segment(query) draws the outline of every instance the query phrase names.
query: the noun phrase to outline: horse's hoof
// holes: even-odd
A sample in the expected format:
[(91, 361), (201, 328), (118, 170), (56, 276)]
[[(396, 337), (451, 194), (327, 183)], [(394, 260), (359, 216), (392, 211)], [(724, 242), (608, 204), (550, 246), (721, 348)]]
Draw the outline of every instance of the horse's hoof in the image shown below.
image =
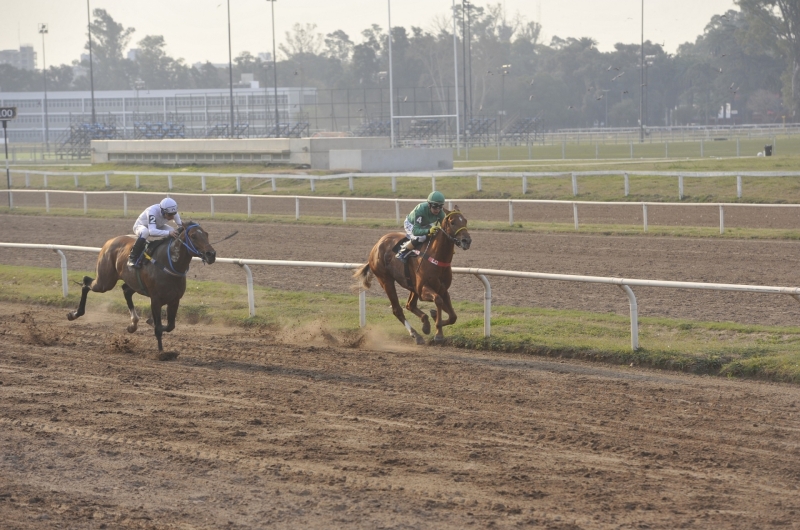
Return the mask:
[(138, 325), (134, 325), (132, 324), (126, 327), (128, 333), (133, 333), (138, 329)]
[(427, 318), (423, 320), (423, 324), (422, 329), (423, 333), (427, 335), (431, 332), (431, 326), (430, 322)]
[(170, 361), (176, 359), (178, 356), (178, 352), (159, 351), (156, 356), (156, 360), (161, 361)]
[(431, 309), (430, 312), (431, 317), (434, 319), (438, 318), (437, 317), (437, 310), (435, 309)]
[(75, 313), (73, 310), (72, 312), (68, 312), (67, 315), (68, 320), (71, 321), (75, 320), (77, 318)]
[(415, 338), (417, 346), (418, 345), (423, 345), (426, 343), (425, 339), (421, 336), (417, 335)]
[(146, 322), (148, 325), (153, 326), (153, 321), (152, 317), (151, 317), (147, 319)]
[(444, 339), (443, 335), (438, 335), (434, 336), (434, 343), (438, 345), (443, 344), (445, 339)]

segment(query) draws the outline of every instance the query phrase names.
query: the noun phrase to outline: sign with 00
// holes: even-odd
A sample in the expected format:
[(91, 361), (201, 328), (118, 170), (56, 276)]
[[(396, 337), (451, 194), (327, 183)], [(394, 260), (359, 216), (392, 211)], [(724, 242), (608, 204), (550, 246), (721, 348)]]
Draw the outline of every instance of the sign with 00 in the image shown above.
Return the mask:
[(17, 107), (0, 107), (0, 119), (2, 121), (15, 119), (17, 116)]

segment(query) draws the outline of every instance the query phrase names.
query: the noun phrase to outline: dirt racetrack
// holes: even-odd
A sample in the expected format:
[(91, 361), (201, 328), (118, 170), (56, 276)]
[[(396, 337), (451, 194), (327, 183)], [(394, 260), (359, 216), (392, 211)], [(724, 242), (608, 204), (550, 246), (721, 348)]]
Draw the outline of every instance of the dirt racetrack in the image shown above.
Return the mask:
[[(370, 331), (338, 337), (318, 325), (298, 330), (229, 328), (181, 321), (165, 342), (179, 354), (173, 361), (154, 360), (152, 331), (144, 325), (134, 336), (124, 332), (126, 316), (94, 312), (70, 324), (63, 309), (0, 303), (0, 527), (13, 529), (88, 528), (514, 528), (800, 528), (800, 389), (789, 385), (713, 378), (621, 367), (392, 343)], [(473, 249), (456, 255), (456, 265), (580, 274), (795, 286), (795, 242), (473, 232)], [(203, 222), (214, 239), (239, 228), (240, 235), (217, 246), (219, 256), (361, 262), (381, 230)], [(641, 314), (763, 323), (796, 323), (800, 307), (791, 297), (729, 295), (677, 290), (637, 289)], [(617, 289), (553, 282), (493, 281), (495, 303), (627, 312), (627, 300)], [(93, 246), (130, 229), (131, 221), (108, 221), (0, 215), (4, 241), (56, 243)], [(290, 289), (348, 290), (350, 276), (267, 267), (254, 269), (257, 283)], [(0, 264), (58, 265), (53, 252), (0, 249)], [(237, 266), (192, 267), (196, 278), (244, 282)], [(456, 277), (453, 298), (481, 300), (482, 289), (475, 279)], [(68, 252), (70, 269), (93, 269), (94, 255)]]
[(181, 323), (168, 339), (180, 346), (180, 356), (170, 363), (152, 359), (150, 334), (125, 335), (117, 315), (95, 314), (78, 323), (67, 323), (63, 310), (0, 304), (0, 448), (0, 516), (6, 529), (99, 528), (513, 528), (800, 528), (800, 390), (791, 386), (499, 355), (485, 355), (448, 348), (383, 346), (378, 337), (365, 336), (358, 347), (346, 347), (355, 337), (334, 337), (318, 329), (295, 330), (295, 344), (284, 342), (280, 332), (219, 328)]

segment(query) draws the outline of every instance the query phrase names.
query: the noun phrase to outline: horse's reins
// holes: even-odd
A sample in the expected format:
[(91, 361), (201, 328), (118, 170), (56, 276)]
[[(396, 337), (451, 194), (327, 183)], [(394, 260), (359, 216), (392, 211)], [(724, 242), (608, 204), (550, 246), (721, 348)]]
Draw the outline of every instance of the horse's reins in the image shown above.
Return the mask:
[[(195, 246), (188, 235), (190, 229), (198, 227), (200, 226), (196, 223), (190, 223), (185, 227), (183, 235), (184, 237), (177, 240), (192, 254), (200, 258), (205, 264), (206, 262), (205, 257)], [(188, 273), (188, 269), (182, 273), (175, 270), (171, 256), (171, 244), (167, 246), (168, 264), (171, 270), (169, 270), (165, 267), (162, 269), (166, 272), (174, 276), (183, 277)]]

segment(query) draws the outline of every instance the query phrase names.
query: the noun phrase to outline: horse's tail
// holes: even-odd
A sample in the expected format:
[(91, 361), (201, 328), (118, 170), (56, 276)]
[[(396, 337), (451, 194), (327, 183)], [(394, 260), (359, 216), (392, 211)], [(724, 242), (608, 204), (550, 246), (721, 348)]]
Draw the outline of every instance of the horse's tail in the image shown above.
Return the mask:
[(371, 287), (372, 280), (374, 276), (370, 268), (368, 262), (354, 272), (353, 276), (358, 282), (357, 287), (362, 289), (367, 290)]

